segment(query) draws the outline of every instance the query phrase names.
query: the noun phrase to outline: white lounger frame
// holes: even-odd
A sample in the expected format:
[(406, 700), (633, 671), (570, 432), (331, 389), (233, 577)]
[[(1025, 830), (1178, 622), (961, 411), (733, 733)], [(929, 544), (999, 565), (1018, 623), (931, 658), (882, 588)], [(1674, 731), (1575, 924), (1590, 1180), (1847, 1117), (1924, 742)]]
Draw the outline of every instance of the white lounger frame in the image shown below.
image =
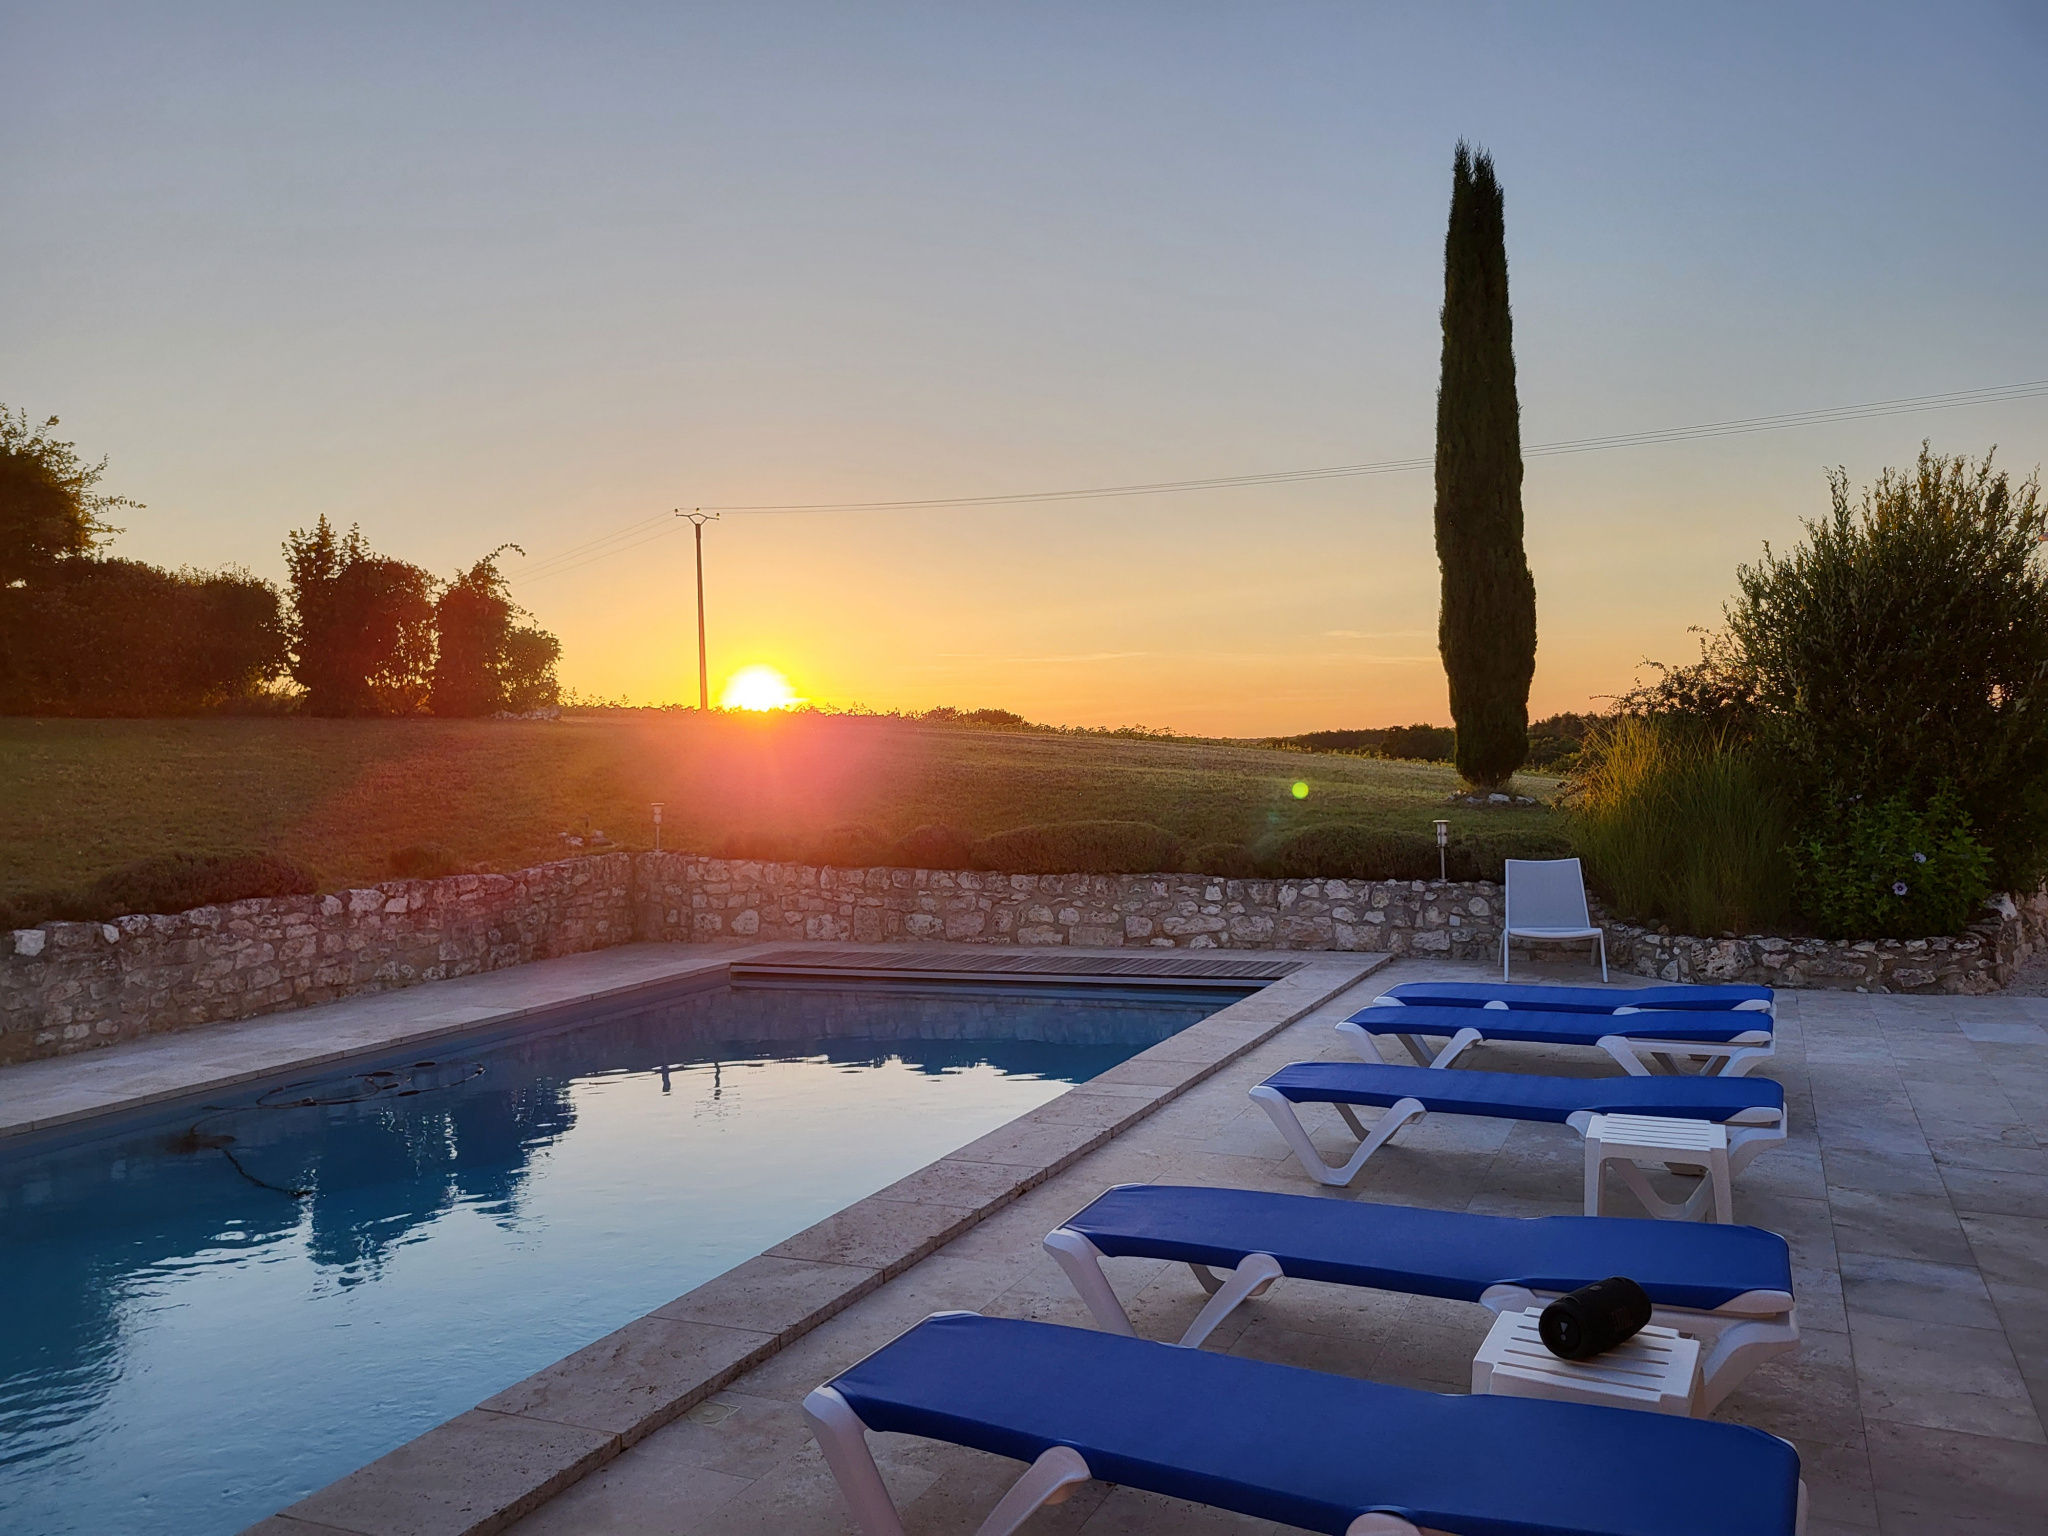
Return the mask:
[[(1622, 1030), (1603, 1036), (1595, 1043), (1632, 1076), (1658, 1076), (1651, 1063), (1665, 1075), (1744, 1077), (1757, 1062), (1776, 1054), (1773, 1030), (1747, 1030), (1727, 1041), (1683, 1041), (1631, 1038)], [(1417, 1065), (1446, 1069), (1468, 1048), (1487, 1039), (1484, 1029), (1469, 1026), (1458, 1030), (1440, 1052), (1432, 1052), (1417, 1034), (1395, 1030), (1380, 1031), (1398, 1038)], [(1348, 1019), (1334, 1026), (1363, 1060), (1385, 1063), (1373, 1032)], [(1674, 1011), (1625, 1008), (1615, 1010), (1615, 1018), (1654, 1012), (1662, 1023), (1673, 1019)], [(1407, 1007), (1401, 999), (1382, 996), (1368, 1006), (1374, 1009)], [(1727, 1012), (1768, 1011), (1765, 1005), (1747, 1003)], [(1507, 1011), (1505, 1003), (1486, 1003), (1476, 1013)], [(1696, 1060), (1700, 1063), (1696, 1073), (1688, 1072), (1680, 1063)]]
[[(907, 1536), (901, 1518), (867, 1444), (865, 1424), (835, 1388), (823, 1386), (806, 1395), (801, 1410), (863, 1536)], [(977, 1528), (974, 1536), (1014, 1536), (1040, 1507), (1063, 1502), (1073, 1490), (1093, 1477), (1083, 1456), (1067, 1446), (1053, 1446), (1034, 1461)], [(1391, 1513), (1373, 1512), (1359, 1516), (1347, 1526), (1345, 1536), (1443, 1536)], [(1807, 1489), (1800, 1481), (1794, 1536), (1804, 1536), (1807, 1516)]]
[[(1359, 1117), (1354, 1105), (1328, 1101), (1361, 1144), (1342, 1165), (1332, 1165), (1322, 1157), (1299, 1118), (1294, 1104), (1276, 1089), (1261, 1083), (1250, 1090), (1250, 1097), (1262, 1107), (1306, 1172), (1323, 1185), (1348, 1186), (1374, 1154), (1404, 1127), (1428, 1112), (1421, 1100), (1407, 1096), (1387, 1108), (1369, 1128)], [(1741, 1172), (1760, 1151), (1787, 1139), (1786, 1117), (1782, 1112), (1762, 1107), (1740, 1111), (1724, 1123), (1728, 1131), (1728, 1166), (1731, 1177)], [(1592, 1111), (1577, 1111), (1565, 1121), (1583, 1137), (1591, 1121)]]
[[(1650, 1322), (1697, 1339), (1701, 1345), (1701, 1384), (1698, 1414), (1711, 1413), (1762, 1361), (1797, 1349), (1800, 1337), (1793, 1296), (1782, 1290), (1751, 1290), (1710, 1311), (1666, 1306), (1655, 1307)], [(1266, 1294), (1285, 1274), (1278, 1260), (1268, 1253), (1248, 1254), (1235, 1270), (1219, 1275), (1202, 1264), (1187, 1265), (1211, 1299), (1176, 1342), (1183, 1347), (1199, 1347), (1240, 1304)], [(1102, 1267), (1104, 1256), (1084, 1234), (1062, 1227), (1044, 1238), (1044, 1249), (1058, 1262), (1102, 1331), (1136, 1337), (1136, 1331)], [(1514, 1283), (1489, 1286), (1478, 1302), (1496, 1314), (1543, 1306), (1563, 1293), (1537, 1291)]]

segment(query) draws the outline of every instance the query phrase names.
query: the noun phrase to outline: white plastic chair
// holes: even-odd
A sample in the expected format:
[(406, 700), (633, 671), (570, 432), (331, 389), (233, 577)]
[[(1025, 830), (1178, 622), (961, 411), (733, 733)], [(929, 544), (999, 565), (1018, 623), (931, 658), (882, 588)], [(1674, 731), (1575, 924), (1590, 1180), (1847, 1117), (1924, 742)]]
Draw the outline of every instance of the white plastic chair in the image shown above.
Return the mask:
[(1580, 860), (1575, 858), (1543, 861), (1505, 860), (1505, 917), (1501, 945), (1504, 981), (1509, 976), (1509, 941), (1514, 938), (1542, 941), (1594, 940), (1604, 981), (1608, 980), (1603, 931), (1591, 922)]

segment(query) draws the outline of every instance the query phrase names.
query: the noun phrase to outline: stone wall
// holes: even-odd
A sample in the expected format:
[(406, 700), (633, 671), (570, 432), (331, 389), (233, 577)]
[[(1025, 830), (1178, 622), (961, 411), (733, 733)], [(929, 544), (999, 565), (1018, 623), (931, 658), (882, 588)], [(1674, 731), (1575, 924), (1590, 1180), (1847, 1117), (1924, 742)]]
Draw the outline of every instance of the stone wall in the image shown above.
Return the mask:
[(626, 942), (632, 931), (633, 859), (622, 853), (549, 864), (510, 875), (465, 875), (430, 881), (404, 881), (323, 896), (250, 900), (173, 915), (123, 917), (112, 923), (55, 922), (11, 933), (11, 954), (0, 958), (0, 1064), (511, 965)]
[[(126, 917), (112, 923), (50, 923), (0, 936), (0, 1064), (643, 939), (673, 942), (803, 940), (849, 943), (950, 941), (1004, 945), (1331, 950), (1490, 961), (1497, 957), (1501, 890), (1494, 884), (1336, 880), (1230, 880), (1185, 874), (1134, 876), (1016, 876), (982, 872), (823, 868), (667, 854), (587, 856), (508, 875), (400, 882), (322, 897), (255, 900), (168, 916)], [(2048, 941), (2048, 891), (2020, 903), (2001, 896), (1981, 922), (1960, 938), (1849, 943), (1757, 936), (1708, 940), (1607, 923), (1611, 967), (1659, 979), (1920, 993), (1994, 992), (2029, 953)]]
[[(1492, 961), (1498, 958), (1501, 890), (1496, 884), (1335, 880), (1229, 880), (1192, 875), (1114, 876), (1015, 876), (970, 872), (819, 868), (666, 854), (641, 856), (638, 931), (645, 937), (681, 941), (739, 938), (882, 942), (955, 941), (993, 944), (1340, 950)], [(1733, 982), (1877, 992), (1986, 993), (2002, 987), (2015, 965), (2048, 940), (2048, 891), (2020, 903), (2000, 896), (1982, 922), (1955, 938), (1850, 942), (1757, 936), (1705, 940), (1604, 919), (1611, 969), (1671, 981)]]
[(1325, 880), (1227, 880), (1197, 875), (1005, 875), (992, 872), (829, 868), (648, 853), (639, 857), (639, 934), (646, 938), (676, 941), (800, 939), (857, 942), (953, 941), (995, 944), (1340, 950), (1479, 959), (1492, 954), (1498, 942), (1498, 886), (1483, 884)]
[(1904, 993), (1984, 994), (2001, 989), (2021, 962), (2048, 942), (2048, 889), (2020, 901), (2003, 894), (1992, 899), (1985, 917), (1960, 936), (1910, 940), (1831, 941), (1757, 935), (1711, 939), (1671, 934), (1613, 922), (1607, 924), (1610, 964), (1633, 973), (1674, 982), (1742, 982), (1785, 987)]

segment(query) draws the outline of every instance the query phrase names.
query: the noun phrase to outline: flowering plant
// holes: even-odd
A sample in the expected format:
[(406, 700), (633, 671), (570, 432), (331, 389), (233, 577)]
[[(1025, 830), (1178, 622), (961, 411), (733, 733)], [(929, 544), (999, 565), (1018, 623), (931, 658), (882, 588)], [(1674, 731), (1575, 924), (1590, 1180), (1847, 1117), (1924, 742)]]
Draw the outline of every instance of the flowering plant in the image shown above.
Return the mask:
[(1833, 808), (1791, 852), (1802, 910), (1829, 936), (1847, 938), (1917, 937), (1960, 932), (1989, 891), (1990, 853), (1978, 839), (1952, 788), (1945, 784), (1918, 810), (1903, 793), (1873, 804), (1858, 799)]

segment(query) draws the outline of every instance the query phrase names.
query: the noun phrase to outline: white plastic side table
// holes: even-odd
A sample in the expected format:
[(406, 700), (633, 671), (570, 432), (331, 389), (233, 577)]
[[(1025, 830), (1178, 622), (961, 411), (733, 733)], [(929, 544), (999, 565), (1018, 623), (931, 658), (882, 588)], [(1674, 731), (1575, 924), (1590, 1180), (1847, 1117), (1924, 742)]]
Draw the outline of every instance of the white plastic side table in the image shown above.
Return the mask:
[(1472, 1371), (1473, 1393), (1581, 1402), (1632, 1408), (1682, 1416), (1691, 1416), (1698, 1400), (1699, 1342), (1666, 1328), (1649, 1325), (1613, 1349), (1585, 1362), (1560, 1360), (1541, 1343), (1538, 1327), (1541, 1308), (1499, 1315), (1474, 1360)]
[[(1585, 1129), (1585, 1214), (1605, 1215), (1605, 1169), (1611, 1163), (1651, 1216), (1662, 1219), (1734, 1221), (1726, 1127), (1700, 1120), (1609, 1114), (1592, 1114)], [(1651, 1188), (1639, 1165), (1645, 1162), (1680, 1167), (1698, 1167), (1707, 1178), (1688, 1200), (1676, 1204), (1664, 1201)]]

